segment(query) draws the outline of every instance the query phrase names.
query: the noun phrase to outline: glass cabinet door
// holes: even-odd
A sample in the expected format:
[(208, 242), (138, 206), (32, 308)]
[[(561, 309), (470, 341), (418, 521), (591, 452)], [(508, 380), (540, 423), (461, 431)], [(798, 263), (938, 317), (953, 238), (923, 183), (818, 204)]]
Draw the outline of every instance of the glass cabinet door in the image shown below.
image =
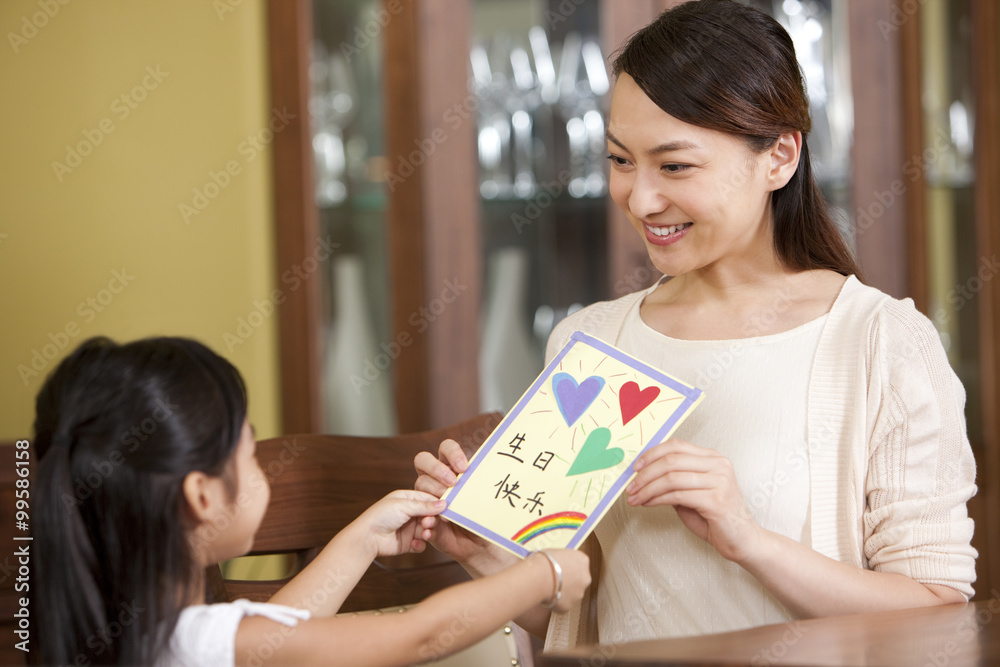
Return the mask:
[(478, 97), (477, 143), (484, 271), (480, 363), (480, 403), (483, 410), (508, 410), (542, 369), (546, 341), (555, 323), (574, 309), (607, 297), (607, 173), (604, 123), (610, 85), (605, 55), (601, 50), (599, 34), (599, 2), (595, 0), (563, 4), (523, 0), (475, 0), (470, 85)]
[(382, 28), (387, 11), (380, 0), (313, 0), (313, 38), (309, 71), (309, 112), (315, 170), (314, 199), (320, 215), (320, 234), (336, 245), (325, 276), (321, 279), (323, 366), (321, 384), (324, 431), (356, 435), (388, 435), (396, 432), (391, 347), (390, 327), (386, 229), (386, 189), (383, 181), (384, 141), (381, 88), (382, 76)]

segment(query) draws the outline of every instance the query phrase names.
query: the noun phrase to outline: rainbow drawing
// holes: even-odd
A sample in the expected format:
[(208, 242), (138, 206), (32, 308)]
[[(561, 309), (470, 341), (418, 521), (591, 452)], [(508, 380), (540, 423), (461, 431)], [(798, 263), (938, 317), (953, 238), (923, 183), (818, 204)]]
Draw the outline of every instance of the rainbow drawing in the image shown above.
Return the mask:
[(564, 511), (542, 517), (530, 523), (517, 531), (511, 539), (522, 546), (541, 534), (558, 529), (570, 529), (575, 530), (579, 528), (587, 518), (585, 514), (573, 511)]

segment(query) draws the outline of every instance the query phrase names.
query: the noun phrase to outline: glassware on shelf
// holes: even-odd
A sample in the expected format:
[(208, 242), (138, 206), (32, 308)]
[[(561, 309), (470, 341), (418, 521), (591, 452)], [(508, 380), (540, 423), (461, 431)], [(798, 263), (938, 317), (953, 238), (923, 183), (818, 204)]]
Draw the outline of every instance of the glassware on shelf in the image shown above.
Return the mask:
[(323, 378), (325, 403), (324, 408), (326, 430), (331, 433), (374, 436), (392, 434), (396, 432), (392, 392), (392, 383), (387, 364), (380, 363), (386, 355), (377, 348), (375, 330), (369, 312), (368, 287), (364, 278), (364, 265), (361, 256), (344, 254), (332, 258), (332, 282), (334, 290), (334, 318), (329, 329)]
[(510, 115), (505, 111), (503, 90), (507, 85), (507, 77), (502, 70), (495, 71), (485, 48), (481, 46), (472, 48), (473, 87), (479, 100), (478, 137), (478, 148), (480, 163), (480, 194), (488, 199), (509, 197), (512, 191), (511, 142), (512, 131)]
[(792, 40), (809, 96), (812, 128), (808, 135), (812, 168), (821, 189), (831, 207), (831, 211), (845, 240), (853, 247), (855, 243), (855, 227), (850, 182), (852, 177), (851, 156), (854, 126), (854, 107), (852, 94), (847, 4), (836, 0), (740, 0), (770, 14), (785, 28)]
[(487, 279), (482, 344), (480, 352), (480, 404), (483, 411), (500, 410), (505, 411), (511, 408), (542, 369), (542, 356), (533, 340), (532, 328), (527, 319), (528, 274), (529, 266), (527, 251), (518, 247), (504, 247), (492, 253), (488, 259)]
[[(604, 98), (610, 87), (603, 56), (598, 43), (575, 32), (567, 33), (561, 45), (551, 45), (544, 29), (536, 25), (527, 30), (527, 45), (519, 35), (499, 33), (473, 47), (470, 56), (473, 73), (471, 87), (479, 100), (478, 141), (480, 169), (480, 192), (484, 199), (531, 198), (537, 194), (540, 182), (554, 182), (563, 171), (569, 174), (567, 189), (572, 197), (600, 197), (606, 193), (604, 120), (602, 110)], [(555, 144), (566, 142), (566, 155), (560, 164), (549, 158), (557, 154)], [(558, 54), (558, 70), (554, 54)]]
[(328, 53), (322, 42), (318, 41), (313, 42), (310, 70), (311, 94), (309, 106), (313, 132), (312, 145), (315, 159), (316, 181), (315, 198), (319, 208), (329, 208), (343, 203), (348, 195), (346, 174), (347, 162), (344, 140), (344, 129), (358, 113), (357, 92), (349, 65), (339, 52)]
[(853, 103), (849, 78), (848, 48), (842, 42), (846, 40), (843, 9), (828, 0), (773, 0), (770, 13), (785, 27), (792, 39), (805, 82), (810, 104), (813, 128), (809, 136), (813, 167), (820, 182), (840, 185), (847, 182), (850, 176), (850, 152), (853, 129)]
[(392, 339), (389, 329), (389, 286), (385, 215), (386, 195), (383, 134), (382, 33), (358, 32), (358, 26), (367, 26), (383, 6), (382, 0), (316, 0), (312, 1), (313, 35), (309, 73), (310, 86), (308, 103), (315, 168), (314, 201), (318, 211), (318, 234), (336, 243), (339, 247), (322, 275), (320, 313), (324, 323), (322, 335), (325, 342), (320, 383), (326, 432), (361, 434), (392, 434), (396, 430), (393, 363), (377, 346)]
[(600, 11), (597, 0), (576, 0), (571, 11), (554, 22), (544, 5), (530, 0), (476, 0), (474, 20), (477, 32), (470, 54), (472, 77), (470, 88), (478, 102), (479, 189), (481, 197), (483, 256), (483, 326), (480, 347), (480, 373), (481, 409), (509, 410), (542, 369), (547, 338), (572, 303), (591, 303), (610, 296), (604, 285), (607, 228), (607, 170), (604, 115), (609, 87), (606, 62), (597, 41)]

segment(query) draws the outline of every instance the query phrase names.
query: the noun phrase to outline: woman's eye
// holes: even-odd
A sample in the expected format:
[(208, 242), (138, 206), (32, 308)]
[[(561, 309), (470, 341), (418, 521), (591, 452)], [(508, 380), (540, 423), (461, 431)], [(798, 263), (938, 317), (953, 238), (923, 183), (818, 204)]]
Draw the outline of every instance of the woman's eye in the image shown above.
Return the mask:
[(662, 169), (668, 173), (674, 174), (679, 173), (684, 171), (690, 167), (690, 165), (682, 164), (666, 164), (662, 166)]
[(607, 159), (611, 161), (612, 164), (619, 166), (623, 166), (627, 164), (627, 160), (621, 157), (612, 154), (608, 154)]

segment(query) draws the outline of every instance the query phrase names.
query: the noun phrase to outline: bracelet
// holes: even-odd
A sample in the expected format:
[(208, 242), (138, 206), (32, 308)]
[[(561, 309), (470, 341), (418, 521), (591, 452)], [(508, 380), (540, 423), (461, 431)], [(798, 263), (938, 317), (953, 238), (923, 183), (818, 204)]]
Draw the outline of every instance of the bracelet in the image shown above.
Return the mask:
[(551, 555), (544, 551), (533, 551), (532, 554), (541, 554), (547, 558), (551, 566), (555, 579), (555, 583), (554, 594), (550, 601), (547, 602), (543, 601), (541, 605), (547, 609), (553, 609), (561, 598), (562, 590), (563, 578), (561, 566)]

